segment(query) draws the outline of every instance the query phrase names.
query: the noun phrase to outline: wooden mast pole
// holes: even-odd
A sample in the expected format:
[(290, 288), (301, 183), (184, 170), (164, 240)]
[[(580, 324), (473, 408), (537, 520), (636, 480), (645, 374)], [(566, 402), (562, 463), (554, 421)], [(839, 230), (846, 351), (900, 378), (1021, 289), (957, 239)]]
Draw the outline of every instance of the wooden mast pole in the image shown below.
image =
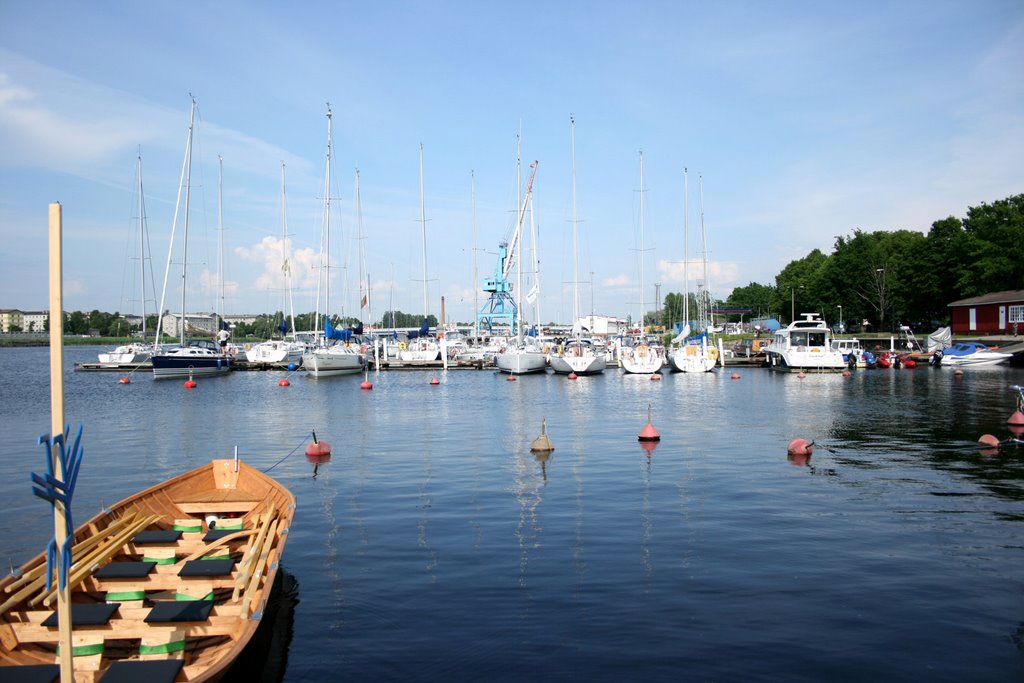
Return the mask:
[[(58, 202), (49, 204), (49, 321), (51, 412), (51, 439), (64, 433), (63, 323), (62, 270), (62, 205)], [(66, 581), (62, 590), (58, 578), (58, 600), (57, 607), (59, 631), (59, 660), (62, 683), (74, 683), (73, 668), (70, 589)], [(61, 500), (54, 500), (54, 534), (59, 557), (67, 537), (65, 505)], [(51, 447), (51, 458), (54, 475), (57, 480), (63, 481), (65, 476), (59, 448)]]

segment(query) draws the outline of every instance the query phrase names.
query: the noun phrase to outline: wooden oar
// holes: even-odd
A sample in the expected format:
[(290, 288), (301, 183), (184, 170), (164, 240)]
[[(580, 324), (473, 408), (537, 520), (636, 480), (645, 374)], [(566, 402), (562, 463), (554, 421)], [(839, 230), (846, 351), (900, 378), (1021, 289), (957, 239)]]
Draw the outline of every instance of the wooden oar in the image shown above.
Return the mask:
[(260, 520), (259, 532), (246, 549), (243, 559), (239, 566), (239, 571), (236, 581), (236, 585), (232, 595), (232, 601), (237, 601), (246, 585), (254, 562), (259, 556), (270, 525), (276, 517), (276, 507), (272, 502)]
[[(99, 568), (98, 566), (121, 552), (123, 546), (131, 540), (137, 533), (151, 524), (161, 519), (161, 515), (153, 515), (138, 520), (105, 543), (97, 548), (85, 559), (73, 568), (68, 578), (68, 588), (73, 588)], [(57, 590), (51, 590), (48, 594), (38, 596), (30, 600), (29, 604), (35, 606), (41, 602), (48, 606), (57, 598)]]
[(231, 534), (222, 537), (206, 545), (199, 550), (184, 558), (181, 562), (186, 562), (198, 559), (209, 553), (211, 551), (231, 541), (253, 535), (257, 533), (257, 529), (249, 529), (245, 530), (240, 530)]
[(281, 520), (278, 518), (273, 521), (266, 536), (258, 559), (255, 563), (254, 571), (251, 572), (244, 594), (241, 604), (241, 613), (243, 617), (249, 614), (249, 606), (253, 597), (258, 589), (263, 572), (275, 541), (277, 540), (277, 529)]

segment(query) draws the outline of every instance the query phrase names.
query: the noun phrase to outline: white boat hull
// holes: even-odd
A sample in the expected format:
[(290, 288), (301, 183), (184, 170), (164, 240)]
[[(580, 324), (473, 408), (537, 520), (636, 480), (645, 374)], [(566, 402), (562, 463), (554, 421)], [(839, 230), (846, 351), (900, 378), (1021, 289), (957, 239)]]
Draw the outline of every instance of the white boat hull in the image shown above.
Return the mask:
[(642, 345), (640, 346), (623, 348), (619, 362), (626, 373), (637, 374), (653, 374), (661, 371), (665, 364), (665, 347)]
[(606, 369), (607, 363), (605, 354), (584, 354), (579, 356), (573, 355), (553, 355), (550, 359), (550, 365), (556, 374), (568, 374), (585, 375), (602, 373)]
[(245, 352), (246, 358), (250, 364), (285, 365), (293, 363), (298, 364), (302, 361), (302, 357), (305, 350), (305, 346), (297, 342), (279, 341), (271, 341), (259, 342)]
[(302, 362), (308, 376), (314, 378), (360, 373), (365, 369), (366, 361), (364, 356), (356, 348), (341, 344), (329, 347), (316, 349), (302, 355)]
[(988, 366), (1000, 364), (1006, 362), (1011, 358), (1012, 354), (1007, 354), (995, 352), (980, 352), (962, 356), (946, 355), (942, 356), (941, 365), (959, 367), (969, 367)]
[(496, 355), (496, 364), (500, 371), (514, 375), (546, 372), (547, 360), (543, 352), (536, 350), (519, 349), (511, 347)]
[(146, 363), (150, 360), (153, 352), (152, 347), (148, 345), (136, 344), (130, 344), (117, 347), (112, 352), (98, 354), (98, 360), (100, 364), (119, 365), (126, 365)]

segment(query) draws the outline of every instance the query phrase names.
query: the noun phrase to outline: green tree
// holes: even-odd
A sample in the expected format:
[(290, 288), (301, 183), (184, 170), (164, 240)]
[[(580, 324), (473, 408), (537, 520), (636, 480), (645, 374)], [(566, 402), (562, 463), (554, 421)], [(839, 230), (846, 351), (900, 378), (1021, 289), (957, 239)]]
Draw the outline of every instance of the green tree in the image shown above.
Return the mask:
[(1024, 280), (1024, 194), (976, 207), (969, 208), (963, 225), (967, 238), (967, 260), (960, 283), (962, 296), (975, 296), (990, 292), (1020, 289)]

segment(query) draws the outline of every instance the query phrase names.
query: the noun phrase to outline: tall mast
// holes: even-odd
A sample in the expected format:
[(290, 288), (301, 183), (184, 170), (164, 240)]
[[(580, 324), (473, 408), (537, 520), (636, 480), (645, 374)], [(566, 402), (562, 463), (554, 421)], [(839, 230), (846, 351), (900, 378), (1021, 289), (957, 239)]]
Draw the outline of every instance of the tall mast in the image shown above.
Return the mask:
[(188, 132), (186, 158), (185, 198), (184, 213), (183, 248), (181, 279), (181, 319), (180, 340), (181, 346), (185, 346), (186, 342), (186, 287), (187, 257), (190, 199), (191, 154), (192, 150), (194, 126), (194, 120), (196, 105), (195, 99), (193, 98)]
[(329, 271), (330, 265), (330, 216), (331, 184), (330, 180), (332, 157), (332, 111), (328, 102), (327, 116), (328, 124), (328, 134), (326, 160), (324, 206), (323, 228), (324, 234), (322, 239), (325, 246), (325, 250), (322, 255), (323, 275), (325, 279), (325, 300), (324, 311), (326, 316), (330, 316), (330, 275)]
[(688, 244), (688, 169), (684, 167), (684, 259), (683, 263), (684, 291), (684, 331), (688, 329), (689, 323), (689, 317), (688, 266), (689, 261)]
[(137, 158), (137, 180), (139, 219), (139, 249), (140, 267), (142, 321), (141, 328), (143, 344), (146, 340), (146, 296), (145, 273), (146, 236), (145, 217), (145, 211), (142, 176), (142, 166), (141, 149)]
[(700, 214), (701, 235), (702, 243), (702, 259), (704, 286), (704, 290), (701, 299), (701, 322), (705, 331), (710, 326), (711, 316), (711, 296), (708, 278), (707, 243), (704, 216), (703, 183), (701, 174), (699, 180)]
[(363, 228), (363, 221), (361, 207), (360, 176), (359, 170), (357, 168), (356, 175), (355, 195), (358, 249), (358, 261), (359, 283), (358, 289), (360, 320), (363, 320), (362, 308), (367, 308), (367, 319), (372, 320), (372, 312), (370, 307), (368, 274), (366, 273), (364, 248), (363, 242), (365, 238)]
[(423, 145), (421, 142), (419, 153), (420, 186), (421, 212), (420, 220), (421, 224), (422, 258), (423, 286), (423, 301), (424, 321), (428, 318), (429, 305), (428, 304), (428, 279), (427, 260), (426, 237), (425, 199), (424, 188), (423, 157)]
[(579, 293), (578, 289), (579, 279), (578, 246), (578, 227), (576, 199), (576, 171), (575, 148), (575, 124), (574, 115), (570, 115), (571, 127), (572, 171), (571, 181), (572, 197), (572, 226), (573, 248), (573, 319), (572, 324), (575, 329), (579, 318)]
[(530, 212), (531, 236), (531, 247), (533, 271), (533, 286), (528, 297), (528, 302), (532, 295), (534, 303), (534, 323), (539, 326), (541, 318), (541, 312), (539, 292), (539, 261), (538, 252), (537, 229), (534, 205), (531, 197), (529, 206)]
[(291, 277), (291, 266), (289, 256), (289, 242), (287, 218), (286, 183), (285, 165), (282, 161), (281, 168), (281, 215), (283, 235), (282, 246), (282, 270), (284, 275), (286, 290), (288, 298), (288, 303), (291, 333), (293, 339), (295, 336), (295, 329), (294, 310), (292, 294)]
[(472, 284), (474, 295), (474, 332), (473, 337), (476, 342), (479, 338), (479, 286), (477, 262), (477, 244), (476, 239), (477, 235), (476, 216), (475, 174), (471, 169), (471, 226), (473, 257), (472, 261), (473, 265), (473, 275)]
[(645, 288), (644, 275), (645, 243), (644, 245), (644, 179), (643, 154), (641, 149), (639, 153), (640, 171), (640, 192), (639, 215), (640, 243), (640, 266), (639, 270), (640, 278), (640, 315), (639, 319), (641, 336), (644, 332), (644, 317), (645, 311), (644, 292)]
[(223, 323), (224, 303), (224, 235), (223, 212), (223, 160), (222, 156), (218, 155), (219, 170), (218, 183), (218, 230), (219, 234), (218, 251), (218, 267), (219, 277), (218, 308), (217, 312), (218, 318), (218, 331)]

